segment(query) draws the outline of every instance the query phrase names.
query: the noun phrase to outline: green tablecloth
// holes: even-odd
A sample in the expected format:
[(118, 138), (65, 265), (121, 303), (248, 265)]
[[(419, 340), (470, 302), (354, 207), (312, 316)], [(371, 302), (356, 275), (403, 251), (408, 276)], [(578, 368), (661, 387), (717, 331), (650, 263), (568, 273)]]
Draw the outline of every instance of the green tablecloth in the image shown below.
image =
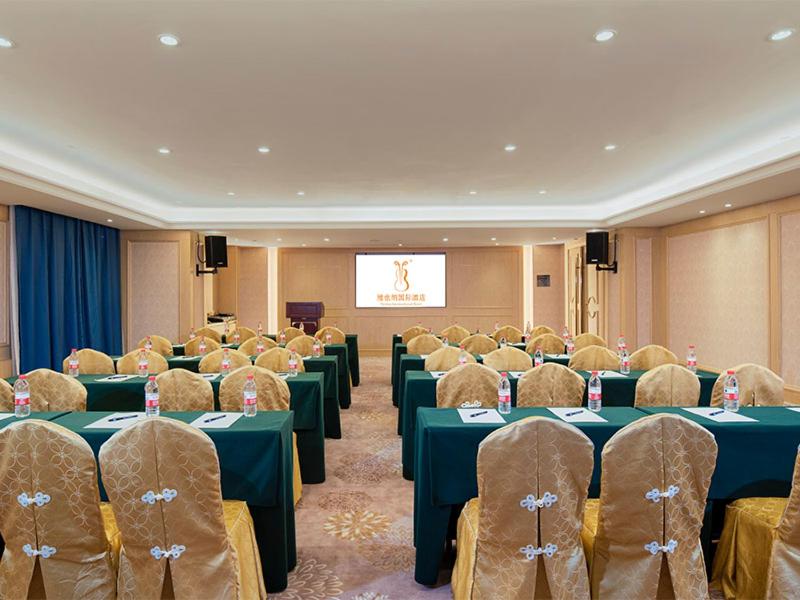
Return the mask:
[(337, 356), (338, 362), (339, 404), (341, 408), (346, 409), (350, 407), (351, 401), (351, 392), (349, 362), (349, 353), (347, 344), (330, 344), (324, 346), (325, 356)]
[[(254, 524), (267, 589), (270, 593), (282, 591), (287, 585), (287, 575), (296, 565), (295, 524), (292, 479), (292, 413), (287, 411), (263, 411), (251, 418), (241, 418), (228, 429), (204, 429), (215, 444), (219, 458), (222, 494), (224, 499), (235, 499), (247, 502)], [(55, 422), (77, 433), (87, 440), (96, 456), (103, 443), (118, 430), (108, 429), (83, 429), (86, 425), (106, 416), (107, 412), (70, 413), (57, 418)], [(162, 415), (190, 423), (203, 412), (182, 412), (178, 413), (165, 413)], [(101, 483), (101, 494), (106, 498)]]

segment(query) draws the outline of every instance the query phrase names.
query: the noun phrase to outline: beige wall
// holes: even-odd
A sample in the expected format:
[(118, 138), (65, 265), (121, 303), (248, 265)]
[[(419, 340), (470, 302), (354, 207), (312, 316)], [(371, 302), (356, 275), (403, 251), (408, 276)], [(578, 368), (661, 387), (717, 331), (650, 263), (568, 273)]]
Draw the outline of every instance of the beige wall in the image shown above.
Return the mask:
[(10, 340), (11, 335), (10, 326), (10, 316), (9, 273), (10, 267), (9, 244), (9, 208), (5, 205), (0, 205), (0, 377), (8, 377), (12, 375), (13, 365), (12, 367)]
[[(534, 325), (545, 325), (560, 333), (565, 324), (564, 311), (564, 245), (538, 245), (533, 247), (533, 309)], [(550, 287), (537, 287), (537, 275), (550, 275)]]
[(235, 315), (239, 324), (255, 329), (259, 321), (266, 327), (267, 315), (267, 248), (228, 246), (228, 268), (220, 269), (218, 275), (214, 277), (214, 309), (218, 312), (231, 313)]
[[(336, 324), (345, 331), (359, 333), (359, 348), (365, 353), (389, 353), (391, 335), (419, 322), (438, 330), (456, 321), (471, 330), (489, 331), (496, 321), (522, 325), (522, 252), (520, 247), (499, 247), (495, 248), (447, 248), (447, 308), (373, 309), (355, 309), (355, 255), (358, 249), (282, 249), (279, 253), (279, 277), (278, 310), (280, 326), (289, 325), (285, 315), (285, 301), (323, 301), (326, 315), (323, 324)], [(416, 250), (404, 248), (407, 253)]]

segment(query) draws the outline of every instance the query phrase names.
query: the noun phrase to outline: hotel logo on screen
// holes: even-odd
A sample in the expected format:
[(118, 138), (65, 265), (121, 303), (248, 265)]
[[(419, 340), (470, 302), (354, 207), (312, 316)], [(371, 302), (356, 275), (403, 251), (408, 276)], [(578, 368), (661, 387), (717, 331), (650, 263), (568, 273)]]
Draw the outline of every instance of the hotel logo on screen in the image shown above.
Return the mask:
[(385, 293), (378, 292), (376, 295), (376, 300), (379, 306), (422, 306), (426, 301), (426, 295), (423, 293), (413, 293), (409, 279), (409, 267), (413, 261), (413, 259), (407, 260), (395, 260), (393, 264), (394, 268), (394, 291)]

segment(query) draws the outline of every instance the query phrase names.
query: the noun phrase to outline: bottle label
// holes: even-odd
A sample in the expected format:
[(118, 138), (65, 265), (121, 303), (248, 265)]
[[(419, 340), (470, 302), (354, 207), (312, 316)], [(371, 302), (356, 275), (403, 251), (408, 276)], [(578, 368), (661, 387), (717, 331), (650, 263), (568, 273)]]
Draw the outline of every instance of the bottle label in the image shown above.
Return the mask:
[(329, 345), (331, 343), (332, 339), (332, 338), (331, 334), (326, 334), (326, 341)]
[(596, 392), (590, 391), (588, 394), (588, 399), (591, 401), (597, 401), (601, 400), (601, 394), (600, 392)]
[(145, 406), (149, 408), (157, 407), (159, 404), (159, 393), (145, 393)]
[(290, 371), (296, 370), (297, 366), (297, 362), (292, 360), (288, 361), (288, 367)]
[(26, 392), (19, 392), (15, 394), (15, 405), (21, 406), (30, 405), (30, 394), (27, 390)]
[(688, 359), (687, 362), (687, 366), (690, 367), (696, 367), (697, 363), (696, 359)]
[(738, 389), (730, 387), (725, 387), (723, 393), (724, 399), (729, 400), (734, 400), (732, 401), (738, 400)]
[(230, 361), (228, 360), (223, 360), (221, 363), (221, 369), (224, 371), (230, 370)]
[(505, 402), (510, 402), (510, 394), (511, 393), (502, 391), (498, 393), (498, 402), (501, 404)]
[(70, 360), (69, 363), (69, 369), (77, 369), (79, 368), (79, 364), (78, 360)]
[(544, 361), (543, 360), (541, 357), (536, 357), (535, 356), (534, 361), (535, 366), (538, 366), (542, 365)]
[(623, 368), (629, 369), (630, 367), (630, 361), (628, 360), (623, 360), (622, 363), (621, 362)]
[(264, 345), (262, 344), (258, 344), (256, 348), (257, 353), (259, 353), (259, 354), (264, 352)]
[(257, 395), (255, 392), (245, 391), (243, 394), (243, 400), (245, 405), (255, 405), (257, 401)]
[(145, 370), (147, 370), (149, 366), (147, 361), (143, 361), (145, 362), (139, 362), (138, 367), (138, 368), (140, 371)]

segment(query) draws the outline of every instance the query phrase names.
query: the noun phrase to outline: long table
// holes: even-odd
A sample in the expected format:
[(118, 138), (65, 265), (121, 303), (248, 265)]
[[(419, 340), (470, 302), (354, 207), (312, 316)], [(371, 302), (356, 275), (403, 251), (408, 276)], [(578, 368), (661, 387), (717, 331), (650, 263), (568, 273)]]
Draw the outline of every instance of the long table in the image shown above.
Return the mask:
[[(611, 435), (629, 423), (648, 414), (663, 412), (677, 413), (702, 425), (714, 434), (719, 448), (717, 464), (709, 492), (709, 501), (724, 501), (747, 496), (785, 496), (789, 493), (800, 434), (800, 413), (781, 407), (742, 408), (739, 413), (757, 419), (758, 423), (718, 423), (677, 408), (662, 408), (640, 409), (613, 407), (603, 409), (600, 414), (608, 423), (579, 423), (575, 424), (595, 443), (595, 464), (589, 492), (593, 498), (599, 495), (600, 467), (600, 451)], [(502, 425), (498, 424), (464, 424), (454, 409), (421, 408), (418, 413), (417, 448), (415, 457), (414, 532), (416, 551), (415, 581), (428, 585), (435, 585), (448, 533), (448, 526), (466, 501), (477, 496), (476, 465), (478, 446), (487, 435)], [(505, 418), (508, 423), (529, 416), (553, 416), (546, 408), (516, 409)]]

